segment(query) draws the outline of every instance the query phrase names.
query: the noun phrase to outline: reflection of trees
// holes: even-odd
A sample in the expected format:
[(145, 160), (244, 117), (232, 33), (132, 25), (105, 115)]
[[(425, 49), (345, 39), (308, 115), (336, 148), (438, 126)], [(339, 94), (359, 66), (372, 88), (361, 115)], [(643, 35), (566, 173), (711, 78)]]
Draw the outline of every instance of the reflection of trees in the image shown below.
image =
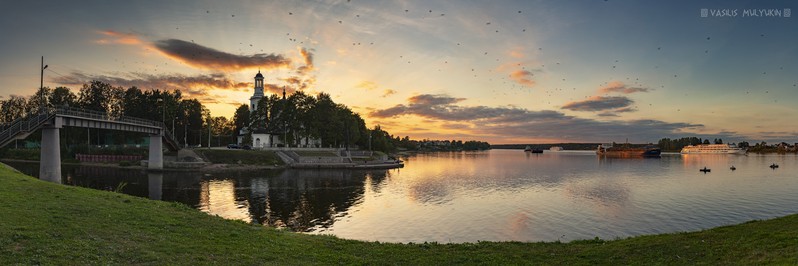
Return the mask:
[[(145, 171), (127, 169), (83, 166), (69, 166), (65, 165), (63, 169), (65, 184), (105, 190), (115, 190), (120, 183), (125, 183), (122, 193), (147, 198), (160, 198), (161, 200), (179, 202), (195, 207), (211, 210), (224, 210), (228, 213), (210, 213), (231, 219), (239, 218), (242, 210), (253, 222), (280, 227), (285, 227), (297, 231), (310, 231), (317, 227), (329, 228), (337, 218), (346, 216), (349, 209), (363, 199), (367, 178), (372, 189), (379, 190), (390, 175), (388, 170), (363, 171), (359, 170), (304, 170), (223, 172), (209, 176), (199, 172), (164, 172), (160, 174), (149, 174)], [(39, 164), (10, 163), (14, 167), (27, 174), (35, 174)], [(218, 197), (224, 200), (211, 200)], [(219, 182), (223, 184), (211, 185)]]
[(250, 213), (254, 221), (264, 224), (280, 227), (284, 226), (296, 231), (311, 231), (318, 226), (328, 228), (334, 223), (336, 218), (347, 215), (346, 210), (363, 199), (366, 172), (347, 170), (327, 170), (286, 170), (270, 178), (256, 178), (251, 180)]

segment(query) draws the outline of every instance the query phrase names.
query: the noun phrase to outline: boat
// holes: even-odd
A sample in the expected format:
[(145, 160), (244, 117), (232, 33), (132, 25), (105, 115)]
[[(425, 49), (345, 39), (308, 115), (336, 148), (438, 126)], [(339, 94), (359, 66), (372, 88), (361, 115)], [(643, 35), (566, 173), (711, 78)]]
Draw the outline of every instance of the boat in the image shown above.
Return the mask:
[(735, 166), (731, 166), (730, 169), (730, 170), (735, 171), (736, 169), (736, 167)]
[(770, 168), (774, 169), (779, 167), (779, 165), (774, 163), (770, 165)]
[(710, 172), (711, 172), (711, 169), (709, 169), (706, 167), (702, 168), (704, 169), (700, 169), (698, 170), (705, 173)]
[(549, 148), (549, 151), (556, 152), (561, 151), (564, 149), (561, 147), (557, 146), (553, 146)]
[(611, 144), (599, 144), (597, 148), (596, 153), (600, 156), (614, 157), (625, 158), (634, 158), (638, 157), (651, 158), (659, 158), (661, 153), (661, 149), (656, 146), (650, 145), (643, 147), (629, 147), (627, 145), (620, 147), (615, 147)]
[(524, 150), (525, 152), (538, 153), (543, 153), (543, 150), (541, 149), (534, 149), (530, 147), (532, 146), (527, 145)]
[(699, 145), (689, 145), (683, 148), (680, 153), (683, 154), (746, 154), (746, 149), (738, 147), (733, 144), (701, 144)]

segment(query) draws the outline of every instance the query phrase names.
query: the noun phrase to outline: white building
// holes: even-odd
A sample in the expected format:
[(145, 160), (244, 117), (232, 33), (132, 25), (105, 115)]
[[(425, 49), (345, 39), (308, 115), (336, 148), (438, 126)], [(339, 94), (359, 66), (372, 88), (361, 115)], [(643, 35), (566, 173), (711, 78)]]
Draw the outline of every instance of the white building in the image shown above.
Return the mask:
[[(238, 143), (242, 145), (249, 145), (254, 148), (265, 148), (282, 146), (286, 143), (282, 142), (290, 132), (269, 132), (267, 126), (262, 128), (258, 127), (253, 129), (245, 128), (240, 131), (238, 137)], [(260, 71), (255, 75), (255, 83), (253, 96), (250, 99), (249, 110), (251, 114), (258, 109), (258, 102), (264, 97), (264, 78)], [(321, 147), (321, 139), (314, 139), (306, 137), (299, 137), (299, 147)], [(250, 143), (243, 143), (244, 136), (250, 133), (251, 130), (252, 142)], [(283, 101), (286, 101), (286, 93), (284, 88), (283, 91)]]

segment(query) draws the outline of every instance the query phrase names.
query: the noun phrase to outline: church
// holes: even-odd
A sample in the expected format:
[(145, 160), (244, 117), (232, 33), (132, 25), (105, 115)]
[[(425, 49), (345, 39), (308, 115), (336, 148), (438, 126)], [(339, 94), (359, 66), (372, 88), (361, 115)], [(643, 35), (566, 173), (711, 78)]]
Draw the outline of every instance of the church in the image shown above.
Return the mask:
[[(249, 145), (254, 148), (289, 147), (321, 147), (321, 140), (307, 137), (295, 136), (292, 135), (293, 139), (299, 140), (295, 143), (290, 143), (286, 144), (285, 141), (289, 134), (294, 134), (286, 130), (284, 125), (263, 125), (261, 126), (252, 126), (248, 128), (241, 129), (238, 136), (237, 142), (242, 145)], [(254, 92), (250, 100), (249, 110), (252, 118), (253, 113), (258, 110), (258, 104), (261, 99), (265, 97), (264, 92), (264, 76), (259, 72), (255, 75)], [(283, 105), (287, 104), (285, 88), (283, 88), (283, 93), (281, 101)], [(245, 137), (251, 133), (251, 143), (244, 143)], [(283, 113), (281, 108), (274, 117), (277, 118)]]

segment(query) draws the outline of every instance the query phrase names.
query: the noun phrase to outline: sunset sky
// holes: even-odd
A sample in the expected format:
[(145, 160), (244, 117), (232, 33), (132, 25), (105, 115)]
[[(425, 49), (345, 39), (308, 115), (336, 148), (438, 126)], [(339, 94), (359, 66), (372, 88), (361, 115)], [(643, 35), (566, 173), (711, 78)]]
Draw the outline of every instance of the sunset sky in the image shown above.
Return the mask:
[(370, 127), (378, 124), (395, 135), (435, 139), (473, 139), (497, 143), (615, 142), (654, 142), (663, 137), (697, 136), (730, 140), (798, 142), (798, 22), (793, 1), (411, 1), (320, 0), (316, 1), (80, 1), (5, 1), (0, 10), (0, 94), (29, 96), (38, 88), (41, 55), (45, 57), (44, 86), (66, 86), (75, 91), (92, 79), (127, 88), (181, 90), (186, 97), (199, 99), (216, 116), (231, 117), (236, 107), (249, 101), (256, 72), (263, 72), (270, 94), (285, 86), (291, 91), (324, 92), (361, 114)]

